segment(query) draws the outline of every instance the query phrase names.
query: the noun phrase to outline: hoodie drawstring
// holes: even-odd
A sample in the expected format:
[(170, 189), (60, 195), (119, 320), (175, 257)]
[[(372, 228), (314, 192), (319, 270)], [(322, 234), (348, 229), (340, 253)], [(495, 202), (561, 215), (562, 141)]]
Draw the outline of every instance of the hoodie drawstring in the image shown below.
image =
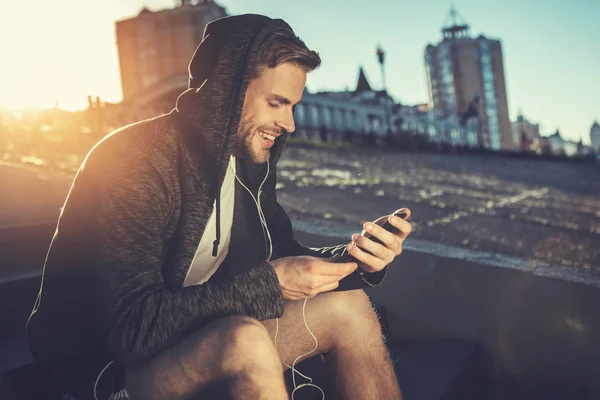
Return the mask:
[(213, 257), (217, 257), (218, 245), (219, 247), (220, 241), (220, 188), (218, 187), (216, 191), (216, 238), (213, 242), (213, 248), (212, 255)]
[(219, 183), (219, 175), (217, 175), (216, 200), (215, 198), (216, 204), (216, 237), (213, 243), (213, 247), (212, 256), (217, 258), (218, 248), (220, 241), (220, 236), (221, 232), (220, 227), (220, 193), (221, 189)]

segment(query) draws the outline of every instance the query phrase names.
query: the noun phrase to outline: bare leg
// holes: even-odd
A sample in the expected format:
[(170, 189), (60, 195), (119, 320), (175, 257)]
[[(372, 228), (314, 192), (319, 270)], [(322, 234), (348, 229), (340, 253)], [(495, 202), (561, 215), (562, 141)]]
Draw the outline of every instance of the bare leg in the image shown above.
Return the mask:
[[(366, 294), (361, 290), (321, 293), (306, 303), (306, 317), (308, 325), (318, 340), (319, 344), (316, 354), (325, 354), (326, 366), (333, 388), (339, 399), (375, 399), (394, 400), (401, 399), (400, 390), (388, 352), (383, 340), (380, 323)], [(304, 301), (288, 301), (285, 306), (284, 316), (279, 319), (279, 328), (277, 346), (282, 361), (289, 365), (300, 355), (306, 353), (314, 348), (314, 340), (307, 331), (302, 318), (302, 308)], [(275, 319), (262, 322), (274, 338), (276, 326)]]
[(133, 400), (179, 400), (188, 399), (201, 400), (207, 398), (205, 394), (218, 392), (218, 398), (241, 400), (246, 399), (288, 399), (282, 375), (283, 371), (277, 352), (266, 330), (257, 320), (246, 317), (227, 317), (211, 323), (199, 332), (190, 336), (185, 340), (159, 354), (150, 360), (134, 365), (126, 366), (125, 378), (127, 390)]

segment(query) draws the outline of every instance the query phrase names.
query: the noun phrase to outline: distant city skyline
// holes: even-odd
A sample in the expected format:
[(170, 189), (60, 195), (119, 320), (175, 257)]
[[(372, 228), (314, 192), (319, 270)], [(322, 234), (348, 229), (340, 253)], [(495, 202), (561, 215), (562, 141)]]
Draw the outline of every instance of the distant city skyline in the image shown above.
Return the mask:
[[(559, 129), (565, 139), (588, 143), (591, 124), (600, 117), (600, 78), (597, 71), (600, 65), (600, 27), (596, 20), (600, 12), (600, 2), (588, 0), (553, 2), (507, 0), (500, 5), (469, 0), (452, 2), (459, 13), (471, 27), (471, 33), (502, 41), (510, 118), (514, 122), (520, 109), (531, 122), (540, 122), (542, 134), (547, 135)], [(115, 21), (137, 15), (143, 6), (156, 10), (173, 7), (176, 0), (109, 0), (103, 3), (84, 3), (76, 0), (56, 0), (35, 5), (34, 13), (30, 4), (17, 2), (0, 4), (0, 44), (11, 63), (2, 65), (0, 77), (0, 106), (15, 108), (32, 106), (51, 107), (57, 100), (60, 107), (70, 109), (85, 108), (87, 95), (100, 96), (103, 100), (115, 102), (122, 100), (115, 36)], [(387, 85), (394, 98), (404, 104), (426, 103), (428, 99), (424, 59), (424, 48), (441, 40), (441, 29), (452, 5), (451, 1), (432, 0), (416, 4), (403, 1), (379, 1), (350, 3), (340, 0), (320, 1), (306, 0), (299, 6), (275, 0), (217, 0), (230, 15), (251, 12), (286, 19), (308, 46), (320, 52), (324, 62), (320, 69), (310, 74), (307, 87), (311, 91), (352, 89), (358, 75), (358, 68), (362, 65), (373, 88), (381, 88), (381, 79), (375, 51), (379, 43), (386, 52)]]

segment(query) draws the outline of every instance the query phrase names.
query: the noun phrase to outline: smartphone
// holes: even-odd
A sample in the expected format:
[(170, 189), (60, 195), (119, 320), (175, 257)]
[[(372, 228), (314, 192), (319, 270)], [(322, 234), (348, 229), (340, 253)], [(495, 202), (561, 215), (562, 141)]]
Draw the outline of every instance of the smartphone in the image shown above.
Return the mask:
[[(341, 258), (336, 262), (340, 262), (338, 263), (357, 261), (348, 251), (345, 247), (342, 253)], [(399, 231), (387, 220), (381, 227), (393, 233), (397, 233)], [(382, 242), (377, 238), (373, 236), (367, 232), (365, 232), (364, 237), (368, 238), (377, 243), (382, 244)], [(403, 211), (396, 211), (393, 215), (401, 218), (406, 220), (407, 214)], [(361, 248), (364, 251), (370, 254), (372, 254), (366, 250)]]

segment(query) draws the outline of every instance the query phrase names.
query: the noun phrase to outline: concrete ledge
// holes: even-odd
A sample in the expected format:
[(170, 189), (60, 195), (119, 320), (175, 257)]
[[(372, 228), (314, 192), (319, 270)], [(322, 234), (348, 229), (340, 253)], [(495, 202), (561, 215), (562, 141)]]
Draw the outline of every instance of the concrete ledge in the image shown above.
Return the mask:
[(41, 273), (47, 250), (55, 230), (57, 223), (47, 223), (45, 224), (35, 224), (6, 226), (0, 227), (0, 340), (15, 336), (20, 336), (24, 334), (26, 321), (32, 309), (40, 285)]
[[(600, 322), (600, 313), (596, 312), (600, 300), (600, 290), (596, 287), (552, 278), (536, 276), (525, 271), (494, 267), (412, 251), (406, 251), (390, 268), (389, 275), (381, 287), (367, 289), (368, 293), (384, 314), (389, 337), (394, 342), (421, 340), (442, 341), (451, 339), (475, 344), (484, 354), (488, 354), (496, 382), (507, 382), (529, 394), (546, 393), (549, 388), (562, 388), (574, 399), (581, 393), (589, 398), (600, 398)], [(0, 282), (0, 337), (7, 338), (21, 335), (39, 286), (40, 257), (44, 255), (54, 227), (45, 226), (37, 233), (34, 227), (18, 227), (24, 235), (30, 231), (29, 240), (18, 239), (17, 231), (0, 233), (0, 244), (4, 244), (2, 237), (12, 238), (12, 262), (25, 267), (12, 268), (22, 272), (21, 276), (13, 274), (14, 279)], [(305, 245), (324, 246), (342, 243), (346, 240), (319, 236), (297, 232), (297, 238)], [(21, 264), (18, 256), (24, 256), (26, 261)], [(36, 250), (35, 241), (43, 250)]]
[(41, 224), (24, 224), (18, 225), (0, 226), (0, 285), (5, 282), (28, 277), (40, 275), (48, 249), (56, 228), (56, 222), (49, 222)]
[[(597, 310), (600, 299), (600, 289), (589, 285), (534, 275), (525, 271), (490, 266), (413, 251), (406, 251), (391, 266), (385, 282), (379, 287), (366, 289), (373, 302), (385, 309), (389, 335), (395, 341), (418, 339), (462, 339), (479, 343), (491, 357), (493, 369), (498, 377), (507, 377), (516, 382), (536, 383), (541, 388), (549, 384), (583, 388), (593, 398), (600, 398), (600, 314)], [(324, 237), (297, 232), (297, 239), (307, 246), (326, 246), (345, 243), (348, 239)]]

